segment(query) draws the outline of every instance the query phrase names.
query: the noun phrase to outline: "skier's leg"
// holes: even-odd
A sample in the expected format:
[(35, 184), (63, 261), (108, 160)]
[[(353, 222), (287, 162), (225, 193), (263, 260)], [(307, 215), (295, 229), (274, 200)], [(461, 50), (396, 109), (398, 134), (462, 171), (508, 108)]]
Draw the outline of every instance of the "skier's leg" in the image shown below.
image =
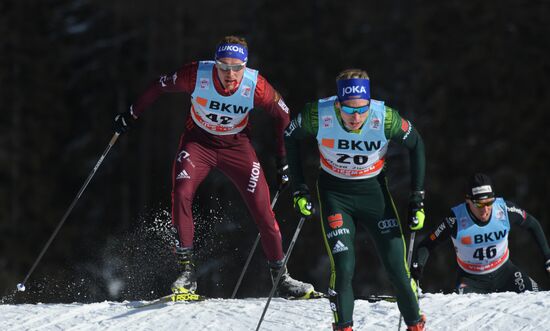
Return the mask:
[(457, 283), (456, 292), (459, 294), (465, 294), (472, 293), (485, 294), (493, 292), (490, 285), (486, 282), (481, 279), (466, 275), (461, 275)]
[(407, 265), (406, 250), (406, 246), (398, 216), (395, 207), (384, 178), (380, 178), (381, 185), (377, 195), (373, 192), (363, 210), (363, 214), (367, 221), (361, 222), (368, 227), (370, 233), (373, 238), (383, 265), (387, 271), (388, 277), (396, 291), (397, 304), (403, 316), (405, 323), (410, 326), (417, 324), (421, 321), (421, 317), (416, 290), (416, 284), (410, 276), (409, 268)]
[(176, 257), (181, 270), (181, 274), (174, 282), (171, 287), (174, 293), (183, 293), (194, 292), (197, 287), (193, 257), (193, 248), (194, 226), (192, 211), (192, 204), (196, 189), (207, 175), (213, 165), (215, 158), (213, 152), (194, 142), (187, 142), (182, 138), (179, 149), (173, 165), (172, 217), (173, 225), (177, 232), (178, 240), (175, 250)]
[(173, 183), (172, 198), (172, 222), (177, 231), (179, 240), (178, 247), (188, 248), (193, 246), (194, 226), (192, 211), (192, 204), (196, 190), (199, 185), (204, 179), (215, 164), (215, 154), (214, 152), (198, 143), (185, 141), (182, 137), (179, 149), (173, 164), (172, 185)]
[[(236, 186), (244, 200), (259, 230), (263, 250), (268, 262), (274, 279), (281, 268), (284, 257), (280, 230), (270, 205), (270, 198), (269, 189), (261, 167), (253, 147), (249, 144), (242, 144), (242, 145), (227, 149), (220, 153), (218, 169), (226, 174)], [(308, 295), (314, 291), (313, 285), (292, 279), (286, 269), (282, 275), (278, 290), (280, 296), (303, 297)]]
[(520, 293), (527, 291), (539, 291), (539, 287), (538, 284), (509, 260), (495, 272), (497, 275), (494, 282), (498, 292), (505, 292), (510, 291)]
[(241, 195), (260, 233), (262, 247), (268, 261), (278, 261), (284, 259), (280, 229), (270, 205), (270, 198), (269, 189), (261, 166), (251, 145), (249, 144), (242, 144), (242, 146), (235, 146), (220, 153), (219, 170), (225, 174), (234, 183)]
[(333, 326), (335, 330), (342, 329), (353, 326), (354, 295), (352, 285), (355, 269), (355, 251), (354, 247), (355, 231), (355, 224), (348, 212), (349, 207), (346, 203), (351, 201), (351, 197), (344, 196), (325, 190), (318, 190), (321, 222), (325, 245), (329, 257), (331, 272), (328, 294), (331, 308), (335, 322)]

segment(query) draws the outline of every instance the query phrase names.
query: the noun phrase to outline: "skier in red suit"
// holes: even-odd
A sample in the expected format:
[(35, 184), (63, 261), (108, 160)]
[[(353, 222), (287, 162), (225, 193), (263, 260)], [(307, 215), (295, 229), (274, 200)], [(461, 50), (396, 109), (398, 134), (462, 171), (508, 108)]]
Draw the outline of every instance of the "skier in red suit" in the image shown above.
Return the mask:
[[(278, 92), (255, 70), (246, 67), (248, 58), (247, 42), (241, 37), (227, 36), (217, 45), (215, 61), (201, 61), (187, 64), (173, 74), (162, 76), (148, 87), (127, 112), (117, 115), (115, 119), (116, 132), (124, 133), (161, 94), (167, 92), (182, 92), (190, 94), (192, 105), (173, 165), (172, 217), (179, 239), (176, 249), (176, 254), (183, 273), (172, 285), (173, 293), (194, 293), (197, 287), (193, 256), (194, 222), (192, 212), (192, 203), (197, 188), (212, 169), (217, 169), (230, 178), (241, 194), (260, 233), (263, 250), (274, 279), (281, 267), (284, 256), (280, 231), (270, 204), (269, 189), (263, 171), (251, 142), (249, 116), (252, 109), (260, 108), (272, 117), (275, 131), (277, 167), (279, 183), (282, 187), (288, 183), (288, 169), (283, 134), (284, 130), (289, 123), (289, 110)], [(292, 279), (285, 269), (277, 290), (281, 296), (306, 297), (314, 291), (312, 285)]]

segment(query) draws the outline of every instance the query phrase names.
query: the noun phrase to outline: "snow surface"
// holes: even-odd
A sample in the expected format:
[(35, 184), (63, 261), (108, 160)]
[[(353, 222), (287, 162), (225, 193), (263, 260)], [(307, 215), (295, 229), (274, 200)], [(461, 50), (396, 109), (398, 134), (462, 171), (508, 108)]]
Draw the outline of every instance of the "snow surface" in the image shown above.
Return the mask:
[[(140, 302), (104, 302), (88, 304), (75, 303), (71, 304), (42, 304), (0, 305), (0, 330), (210, 330), (239, 331), (255, 329), (266, 302), (266, 298), (251, 298), (249, 299), (214, 299), (193, 303), (162, 304), (141, 308), (133, 308)], [(550, 292), (520, 294), (502, 293), (485, 295), (425, 294), (420, 300), (422, 310), (428, 318), (427, 330), (550, 330)], [(332, 316), (327, 298), (305, 301), (290, 301), (275, 297), (271, 302), (260, 330), (331, 330)], [(363, 300), (356, 300), (354, 316), (355, 324), (354, 330), (396, 330), (398, 325), (399, 312), (395, 303), (383, 301), (373, 303)]]

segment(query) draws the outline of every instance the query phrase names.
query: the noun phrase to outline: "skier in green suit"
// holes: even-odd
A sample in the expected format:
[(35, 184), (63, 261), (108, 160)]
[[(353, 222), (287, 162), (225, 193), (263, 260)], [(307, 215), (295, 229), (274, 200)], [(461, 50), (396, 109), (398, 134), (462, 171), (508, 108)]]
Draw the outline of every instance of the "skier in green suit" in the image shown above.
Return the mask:
[(397, 142), (409, 149), (411, 170), (411, 190), (408, 221), (411, 230), (418, 231), (424, 226), (424, 193), (425, 159), (423, 142), (420, 135), (410, 122), (399, 115), (397, 111), (370, 97), (370, 82), (367, 72), (359, 69), (346, 69), (337, 76), (337, 95), (309, 103), (291, 122), (285, 133), (285, 140), (294, 193), (293, 198), (294, 206), (301, 215), (308, 217), (314, 212), (309, 189), (305, 182), (302, 167), (300, 140), (308, 136), (314, 136), (317, 140), (321, 169), (317, 184), (317, 195), (319, 199), (321, 224), (326, 248), (330, 259), (331, 272), (329, 294), (330, 303), (334, 316), (333, 330), (352, 330), (353, 322), (354, 296), (352, 286), (355, 264), (354, 240), (357, 225), (367, 229), (374, 240), (381, 260), (396, 291), (397, 303), (409, 330), (424, 330), (425, 318), (420, 312), (415, 283), (411, 279), (406, 260), (406, 247), (400, 222), (388, 188), (385, 170), (385, 164), (389, 142)]

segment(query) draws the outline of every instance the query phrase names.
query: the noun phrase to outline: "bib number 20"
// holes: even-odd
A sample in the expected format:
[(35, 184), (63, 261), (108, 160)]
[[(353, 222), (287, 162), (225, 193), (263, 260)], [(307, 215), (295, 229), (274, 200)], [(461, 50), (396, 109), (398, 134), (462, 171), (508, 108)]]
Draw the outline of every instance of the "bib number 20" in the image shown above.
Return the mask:
[(362, 165), (368, 162), (368, 157), (365, 155), (355, 155), (353, 156), (345, 154), (340, 153), (336, 155), (340, 156), (339, 157), (337, 161), (338, 162), (344, 164), (351, 164), (353, 161), (353, 164), (358, 165)]

